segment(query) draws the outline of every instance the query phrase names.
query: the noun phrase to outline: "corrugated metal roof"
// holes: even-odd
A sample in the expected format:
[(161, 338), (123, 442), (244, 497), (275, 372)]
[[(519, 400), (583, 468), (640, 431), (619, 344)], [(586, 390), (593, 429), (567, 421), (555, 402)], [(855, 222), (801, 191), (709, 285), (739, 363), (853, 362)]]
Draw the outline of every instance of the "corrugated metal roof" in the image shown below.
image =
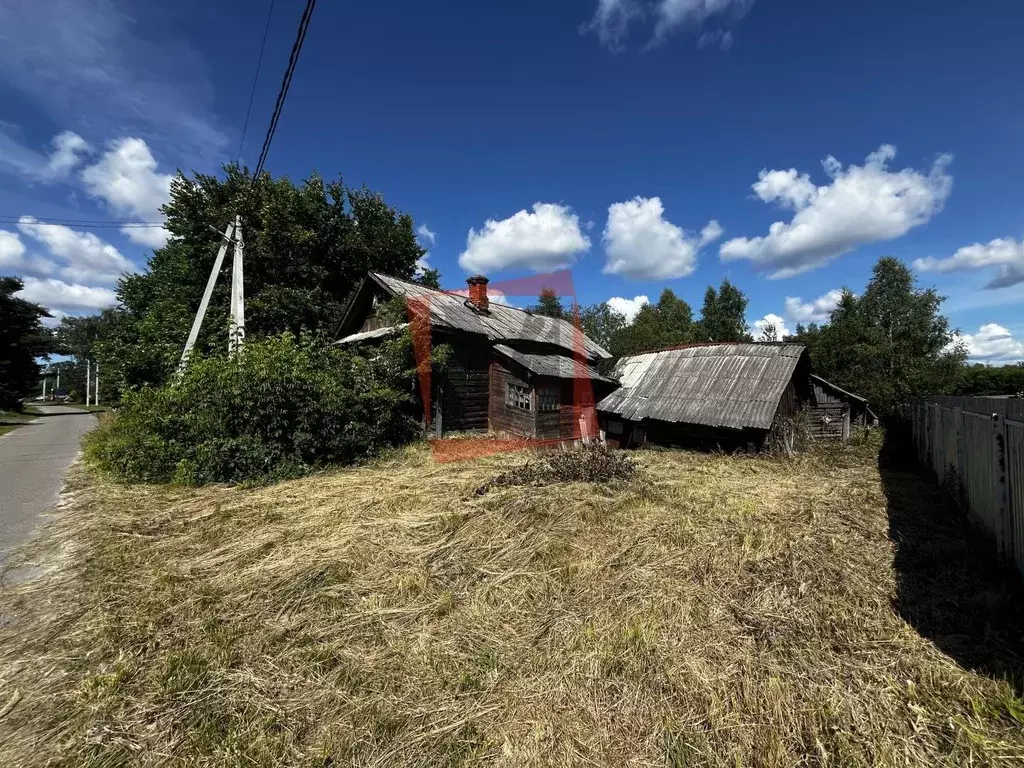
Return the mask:
[(695, 345), (621, 358), (614, 373), (623, 386), (598, 403), (598, 410), (635, 421), (647, 419), (740, 429), (748, 427), (766, 429), (770, 427), (782, 395), (806, 347), (798, 344), (737, 343), (733, 344)]
[(545, 354), (541, 355), (524, 353), (502, 344), (496, 344), (493, 349), (538, 375), (555, 377), (565, 379), (585, 378), (613, 383), (611, 379), (605, 377), (592, 365), (567, 356)]
[(368, 340), (380, 338), (396, 334), (408, 326), (408, 323), (402, 323), (397, 325), (384, 327), (369, 331), (355, 333), (338, 340), (335, 344), (342, 345)]
[(406, 298), (421, 297), (428, 303), (431, 315), (431, 322), (439, 326), (484, 335), (494, 341), (533, 341), (554, 344), (572, 352), (580, 345), (587, 357), (608, 359), (612, 356), (599, 345), (577, 329), (570, 322), (532, 313), (492, 301), (486, 315), (466, 305), (467, 297), (458, 294), (436, 290), (378, 273), (370, 273), (370, 277), (392, 294)]

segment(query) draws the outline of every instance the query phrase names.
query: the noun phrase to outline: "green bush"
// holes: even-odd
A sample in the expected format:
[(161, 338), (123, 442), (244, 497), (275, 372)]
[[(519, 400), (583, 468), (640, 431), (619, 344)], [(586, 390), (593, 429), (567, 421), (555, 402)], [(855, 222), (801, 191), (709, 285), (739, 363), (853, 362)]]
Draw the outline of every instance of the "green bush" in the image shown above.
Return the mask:
[(195, 485), (214, 482), (269, 482), (302, 475), (329, 463), (347, 463), (410, 439), (417, 429), (412, 414), (408, 340), (401, 339), (368, 351), (365, 356), (306, 338), (298, 340), (287, 334), (249, 343), (234, 358), (215, 357), (193, 360), (178, 379), (160, 388), (146, 388), (126, 393), (116, 416), (108, 420), (87, 439), (87, 454), (96, 464), (126, 480), (152, 482), (172, 481)]

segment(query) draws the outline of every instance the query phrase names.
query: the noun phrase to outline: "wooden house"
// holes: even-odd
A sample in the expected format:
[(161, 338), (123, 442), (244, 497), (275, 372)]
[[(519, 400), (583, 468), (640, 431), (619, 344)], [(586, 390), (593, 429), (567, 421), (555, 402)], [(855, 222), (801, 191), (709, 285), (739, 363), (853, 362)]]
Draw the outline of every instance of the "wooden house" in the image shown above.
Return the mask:
[(437, 435), (459, 432), (484, 432), (554, 441), (597, 436), (595, 401), (609, 392), (616, 384), (597, 370), (597, 362), (610, 358), (609, 353), (566, 320), (539, 315), (488, 299), (486, 276), (469, 277), (467, 291), (441, 291), (378, 273), (370, 273), (357, 289), (341, 323), (339, 345), (369, 343), (405, 328), (406, 324), (389, 322), (381, 309), (390, 299), (403, 298), (414, 321), (419, 318), (419, 333), (426, 336), (430, 345), (448, 344), (453, 352), (445, 367), (427, 385), (421, 382), (423, 403), (430, 402), (430, 422)]

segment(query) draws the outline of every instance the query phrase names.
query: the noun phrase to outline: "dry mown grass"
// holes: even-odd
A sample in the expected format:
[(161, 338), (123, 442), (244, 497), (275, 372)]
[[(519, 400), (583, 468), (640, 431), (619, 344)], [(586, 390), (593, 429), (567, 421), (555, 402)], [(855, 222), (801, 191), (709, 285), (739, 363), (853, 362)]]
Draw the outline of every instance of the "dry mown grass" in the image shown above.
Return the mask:
[(871, 455), (853, 450), (788, 462), (683, 453), (639, 453), (639, 477), (612, 487), (586, 484), (500, 488), (476, 497), (473, 490), (522, 456), (438, 465), (418, 446), (369, 466), (253, 490), (217, 488), (195, 490), (115, 486), (79, 470), (76, 501), (49, 537), (77, 542), (66, 566), (42, 580), (12, 588), (0, 604), (10, 623), (0, 636), (0, 712), (17, 690), (20, 700), (0, 718), (0, 765), (737, 766), (1024, 765), (1024, 712), (1010, 685), (961, 668), (902, 620), (892, 607), (897, 591), (883, 490)]

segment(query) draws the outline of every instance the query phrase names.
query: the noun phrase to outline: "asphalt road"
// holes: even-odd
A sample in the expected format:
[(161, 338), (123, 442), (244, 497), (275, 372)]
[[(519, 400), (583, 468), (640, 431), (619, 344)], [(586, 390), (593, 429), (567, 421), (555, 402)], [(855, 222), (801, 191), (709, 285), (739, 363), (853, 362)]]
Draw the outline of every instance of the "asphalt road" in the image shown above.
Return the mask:
[(30, 539), (43, 519), (43, 513), (57, 502), (63, 481), (64, 473), (74, 460), (79, 450), (81, 437), (98, 423), (93, 415), (78, 409), (61, 406), (38, 406), (46, 414), (0, 437), (0, 566), (4, 561), (6, 551)]

